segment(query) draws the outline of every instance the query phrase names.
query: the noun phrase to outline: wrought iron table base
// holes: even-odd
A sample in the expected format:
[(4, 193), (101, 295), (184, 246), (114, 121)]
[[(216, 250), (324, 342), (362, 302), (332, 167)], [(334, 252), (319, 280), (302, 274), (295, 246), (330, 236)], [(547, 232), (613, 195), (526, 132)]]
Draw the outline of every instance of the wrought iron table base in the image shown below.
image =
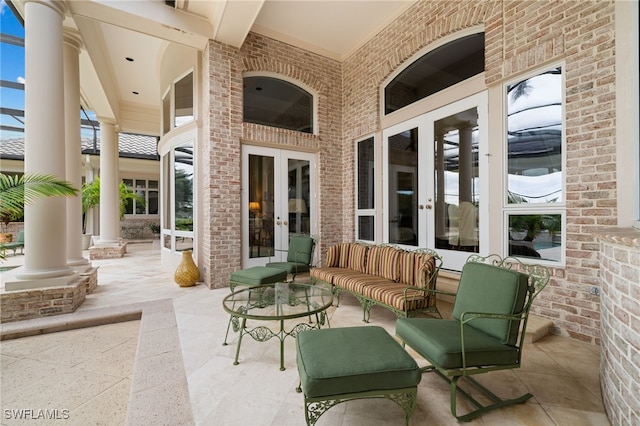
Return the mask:
[(291, 336), (295, 338), (300, 332), (312, 329), (319, 329), (327, 322), (328, 324), (328, 318), (325, 312), (316, 313), (316, 324), (312, 325), (305, 323), (300, 323), (294, 326), (290, 331), (286, 331), (284, 325), (285, 319), (279, 320), (280, 324), (280, 330), (274, 333), (269, 327), (263, 326), (259, 326), (251, 329), (247, 329), (246, 324), (247, 319), (242, 317), (241, 325), (238, 317), (232, 316), (231, 322), (235, 333), (239, 331), (238, 343), (235, 356), (234, 365), (239, 365), (239, 356), (243, 335), (248, 334), (256, 341), (261, 342), (265, 342), (276, 336), (280, 341), (280, 370), (284, 372), (284, 341), (286, 337)]

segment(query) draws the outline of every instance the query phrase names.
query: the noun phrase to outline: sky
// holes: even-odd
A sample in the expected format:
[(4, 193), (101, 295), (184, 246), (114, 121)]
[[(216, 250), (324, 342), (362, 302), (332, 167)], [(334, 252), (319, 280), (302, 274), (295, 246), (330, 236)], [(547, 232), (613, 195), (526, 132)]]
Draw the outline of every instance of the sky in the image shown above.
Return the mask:
[[(0, 79), (5, 81), (25, 83), (25, 72), (24, 49), (23, 47), (5, 43), (0, 43)], [(24, 39), (25, 35), (24, 28), (9, 8), (4, 0), (0, 0), (0, 32), (4, 34), (20, 37)], [(3, 107), (24, 110), (24, 91), (4, 87), (0, 87), (0, 105)], [(0, 122), (4, 125), (18, 127), (24, 127), (22, 123), (11, 117), (6, 115), (0, 115)], [(13, 132), (0, 130), (0, 140), (18, 138), (24, 138), (23, 132)], [(82, 133), (82, 137), (92, 137), (92, 133), (83, 128)], [(87, 111), (88, 117), (95, 120), (95, 114), (91, 111)], [(86, 118), (82, 113), (81, 118)]]
[[(25, 70), (24, 63), (24, 48), (6, 43), (0, 43), (0, 79), (8, 81), (24, 83)], [(24, 38), (24, 29), (15, 17), (4, 0), (0, 0), (0, 32), (11, 35)], [(7, 108), (24, 109), (24, 91), (2, 87), (0, 90), (0, 105)], [(13, 126), (22, 127), (22, 124), (10, 117), (3, 115), (1, 119), (2, 124)], [(20, 135), (12, 132), (0, 131), (1, 139), (15, 137)]]

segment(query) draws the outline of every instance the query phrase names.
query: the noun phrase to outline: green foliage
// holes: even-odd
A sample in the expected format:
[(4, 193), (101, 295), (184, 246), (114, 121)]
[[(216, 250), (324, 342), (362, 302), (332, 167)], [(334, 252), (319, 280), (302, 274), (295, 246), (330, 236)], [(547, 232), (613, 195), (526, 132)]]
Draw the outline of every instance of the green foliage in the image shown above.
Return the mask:
[(19, 176), (8, 175), (0, 173), (0, 215), (5, 226), (10, 222), (23, 216), (24, 212), (24, 206), (32, 203), (41, 198), (55, 196), (74, 196), (78, 194), (78, 190), (69, 182), (59, 179), (53, 175), (29, 173)]
[[(85, 217), (87, 212), (92, 208), (96, 206), (100, 203), (100, 178), (96, 178), (94, 181), (85, 183), (82, 188), (82, 201), (83, 223), (83, 230), (85, 226)], [(120, 182), (119, 187), (120, 209), (120, 220), (123, 220), (126, 212), (127, 202), (135, 200), (137, 204), (145, 205), (145, 199), (136, 193), (122, 182)]]

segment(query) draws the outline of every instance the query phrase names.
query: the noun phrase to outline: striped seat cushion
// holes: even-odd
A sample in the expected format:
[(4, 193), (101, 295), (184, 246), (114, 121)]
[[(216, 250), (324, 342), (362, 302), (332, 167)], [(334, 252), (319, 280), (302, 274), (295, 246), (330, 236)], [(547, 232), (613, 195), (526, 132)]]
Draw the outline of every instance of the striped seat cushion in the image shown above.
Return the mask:
[(340, 276), (345, 274), (349, 271), (343, 268), (333, 267), (322, 267), (318, 268), (314, 268), (310, 270), (310, 275), (311, 277), (330, 284), (334, 284), (334, 280), (336, 276)]
[(335, 281), (335, 285), (355, 293), (361, 294), (365, 294), (365, 288), (372, 285), (384, 286), (385, 285), (394, 284), (394, 282), (382, 277), (365, 274), (359, 274), (361, 275), (356, 275), (337, 277)]
[(402, 283), (375, 283), (364, 287), (362, 293), (366, 297), (373, 300), (378, 301), (402, 311), (421, 309), (429, 307), (430, 297), (423, 292), (418, 290), (409, 290), (405, 301), (405, 291), (406, 285)]

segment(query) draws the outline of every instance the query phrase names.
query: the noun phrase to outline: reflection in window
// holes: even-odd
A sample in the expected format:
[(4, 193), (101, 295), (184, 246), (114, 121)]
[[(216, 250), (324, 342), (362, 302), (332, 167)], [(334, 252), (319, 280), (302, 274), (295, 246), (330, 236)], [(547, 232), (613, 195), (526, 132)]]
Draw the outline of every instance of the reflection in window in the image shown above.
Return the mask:
[(357, 165), (358, 169), (357, 176), (357, 209), (374, 209), (374, 138), (372, 137), (357, 143)]
[(510, 256), (524, 257), (559, 262), (562, 256), (562, 214), (510, 214), (508, 217), (508, 227), (509, 243), (508, 250)]
[(178, 127), (194, 119), (193, 104), (193, 73), (191, 72), (177, 82), (176, 81), (174, 90), (175, 94), (175, 127)]
[(414, 128), (389, 137), (388, 141), (389, 181), (389, 242), (407, 245), (417, 245), (417, 201), (418, 181), (417, 177), (418, 145), (418, 129)]
[(564, 262), (563, 229), (564, 211), (563, 138), (563, 79), (561, 67), (557, 67), (518, 82), (506, 86), (507, 124), (507, 154), (506, 209), (508, 244), (509, 255), (555, 262)]
[(161, 161), (161, 165), (163, 173), (163, 189), (164, 193), (163, 202), (163, 217), (162, 228), (166, 230), (170, 230), (173, 216), (170, 211), (170, 204), (172, 199), (171, 180), (171, 175), (170, 171), (171, 167), (171, 162), (170, 155), (167, 154), (162, 157)]
[(477, 108), (472, 108), (441, 119), (434, 122), (434, 148), (436, 164), (434, 175), (436, 186), (435, 194), (436, 248), (462, 251), (479, 252), (479, 222), (480, 190), (478, 159), (479, 133)]
[(174, 225), (176, 231), (193, 231), (193, 157), (193, 143), (189, 142), (175, 148), (174, 153), (174, 179), (175, 187), (174, 194), (175, 220)]
[(555, 68), (507, 87), (508, 175), (508, 200), (509, 204), (534, 203), (552, 203), (563, 202), (562, 147), (562, 68)]
[(140, 215), (151, 214), (158, 214), (158, 180), (130, 179), (123, 179), (122, 182), (132, 191), (133, 191), (145, 201), (144, 205), (133, 199), (127, 199), (125, 207), (125, 214), (131, 215), (132, 214)]
[(372, 137), (357, 142), (357, 158), (356, 190), (357, 198), (356, 202), (357, 208), (356, 212), (357, 220), (357, 239), (365, 241), (374, 241), (375, 237), (374, 229), (375, 205), (375, 201), (374, 197), (375, 191), (374, 161), (375, 153), (374, 138)]
[(364, 241), (375, 241), (375, 222), (373, 216), (358, 216), (358, 230), (357, 239)]
[(313, 133), (313, 97), (310, 93), (295, 85), (286, 81), (274, 78), (262, 76), (244, 77), (243, 83), (244, 87), (244, 107), (243, 111), (245, 122), (263, 125), (309, 133)]
[(484, 68), (484, 33), (478, 33), (455, 40), (429, 52), (411, 64), (405, 69), (385, 87), (385, 114), (389, 114), (408, 105), (483, 72)]
[(275, 197), (275, 186), (274, 182), (275, 168), (275, 162), (272, 156), (249, 155), (249, 202), (248, 206), (249, 210), (249, 236), (250, 258), (267, 257), (271, 256), (275, 247), (274, 243), (275, 227), (275, 219), (274, 215), (275, 211), (274, 201)]
[(167, 91), (162, 100), (162, 133), (163, 135), (167, 133), (171, 130), (171, 122), (170, 115), (171, 117), (170, 98), (170, 91)]

